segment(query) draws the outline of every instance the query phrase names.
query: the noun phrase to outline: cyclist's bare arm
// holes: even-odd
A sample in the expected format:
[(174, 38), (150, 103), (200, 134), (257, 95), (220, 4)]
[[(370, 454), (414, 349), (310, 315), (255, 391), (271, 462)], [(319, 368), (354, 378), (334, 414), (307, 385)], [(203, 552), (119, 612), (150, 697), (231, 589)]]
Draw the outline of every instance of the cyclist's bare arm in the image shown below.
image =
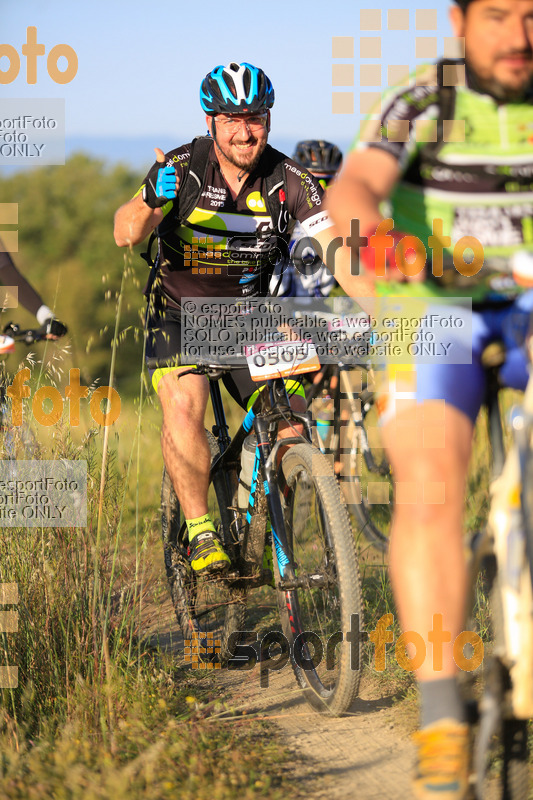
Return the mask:
[(67, 333), (67, 328), (55, 317), (53, 312), (43, 301), (41, 297), (34, 288), (18, 269), (11, 256), (6, 250), (0, 238), (0, 281), (3, 285), (18, 287), (18, 303), (35, 315), (42, 329), (41, 333), (45, 338), (54, 340)]
[(143, 200), (140, 193), (118, 209), (115, 215), (114, 236), (116, 244), (121, 247), (138, 244), (144, 240), (163, 220), (164, 214), (160, 208), (152, 209)]
[[(382, 201), (388, 198), (401, 173), (397, 161), (391, 154), (376, 148), (370, 148), (364, 151), (353, 152), (348, 158), (340, 174), (328, 190), (326, 197), (326, 205), (338, 235), (346, 242), (352, 231), (351, 221), (359, 219), (359, 234), (364, 236), (369, 229), (374, 229), (383, 217), (378, 207)], [(335, 264), (335, 277), (347, 294), (365, 296), (360, 287), (363, 278), (352, 274), (349, 247), (344, 247)], [(370, 296), (375, 293), (369, 290), (365, 295)], [(371, 279), (367, 277), (367, 283), (372, 283)]]
[[(359, 220), (359, 234), (363, 235), (371, 226), (375, 228), (381, 219), (379, 204), (389, 196), (399, 176), (398, 164), (395, 158), (388, 153), (375, 149), (371, 149), (353, 153), (348, 158), (340, 174), (330, 187), (326, 195), (326, 206), (334, 226), (316, 235), (316, 239), (321, 245), (326, 265), (347, 294), (356, 298), (375, 297), (374, 279), (359, 268), (357, 244), (351, 240), (352, 220)], [(336, 249), (332, 246), (329, 250), (323, 239), (333, 239), (337, 236), (344, 242), (344, 246)], [(371, 314), (373, 309), (362, 303), (362, 307)]]
[(388, 152), (375, 148), (369, 148), (363, 151), (355, 151), (349, 155), (341, 172), (328, 190), (326, 204), (334, 224), (341, 235), (347, 237), (350, 232), (351, 219), (360, 219), (360, 231), (368, 230), (373, 224), (377, 224), (382, 218), (379, 208), (380, 203), (389, 197), (400, 175), (400, 171), (397, 159)]
[[(331, 227), (312, 235), (322, 253), (322, 260), (346, 293), (350, 296), (356, 298), (373, 298), (375, 294), (373, 280), (363, 273), (360, 275), (351, 271), (351, 252), (350, 247), (345, 245), (346, 238), (341, 238), (335, 227)], [(373, 312), (373, 304), (360, 303), (363, 309), (369, 313)]]

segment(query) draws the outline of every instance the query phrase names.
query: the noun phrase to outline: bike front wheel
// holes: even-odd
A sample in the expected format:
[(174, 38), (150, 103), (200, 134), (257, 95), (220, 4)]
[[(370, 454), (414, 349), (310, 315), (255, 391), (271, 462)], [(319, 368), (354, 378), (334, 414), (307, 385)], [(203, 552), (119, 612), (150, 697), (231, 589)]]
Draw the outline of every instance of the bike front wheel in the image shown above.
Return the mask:
[(510, 679), (508, 671), (498, 658), (493, 658), (488, 668), (485, 690), (481, 702), (481, 718), (476, 742), (474, 763), (476, 775), (476, 800), (529, 800), (529, 769), (528, 720), (519, 719), (502, 712), (502, 706), (510, 689)]
[[(184, 640), (191, 643), (191, 656), (199, 655), (199, 660), (225, 661), (233, 654), (234, 644), (232, 635), (244, 628), (246, 595), (245, 589), (235, 580), (227, 576), (199, 575), (191, 569), (188, 557), (188, 538), (186, 525), (168, 473), (164, 469), (161, 494), (162, 520), (162, 532), (165, 566), (173, 605)], [(230, 519), (232, 502), (223, 476), (220, 472), (208, 488), (208, 511), (226, 551), (231, 549)], [(218, 442), (211, 433), (207, 432), (212, 461), (220, 454)]]
[(362, 628), (362, 605), (357, 553), (348, 514), (337, 482), (328, 462), (318, 449), (307, 443), (293, 445), (283, 456), (279, 479), (289, 556), (296, 573), (295, 588), (286, 588), (284, 557), (274, 532), (274, 566), (283, 631), (290, 644), (293, 668), (299, 685), (305, 690), (306, 699), (319, 711), (339, 715), (348, 710), (357, 694), (360, 678), (359, 647), (359, 632)]

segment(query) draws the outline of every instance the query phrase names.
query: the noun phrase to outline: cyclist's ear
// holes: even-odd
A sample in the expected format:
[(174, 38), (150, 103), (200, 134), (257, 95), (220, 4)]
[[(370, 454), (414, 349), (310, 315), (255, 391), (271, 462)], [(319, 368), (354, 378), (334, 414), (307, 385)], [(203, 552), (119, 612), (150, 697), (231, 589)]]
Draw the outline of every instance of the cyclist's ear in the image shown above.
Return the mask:
[(449, 20), (455, 37), (464, 37), (465, 14), (461, 8), (457, 5), (452, 4), (449, 9), (448, 14)]
[(271, 119), (270, 110), (268, 110), (267, 113), (267, 124), (266, 129), (267, 127), (267, 133), (269, 133), (271, 129)]
[(209, 132), (212, 138), (215, 138), (213, 131), (214, 121), (214, 117), (209, 115), (206, 115), (206, 124)]

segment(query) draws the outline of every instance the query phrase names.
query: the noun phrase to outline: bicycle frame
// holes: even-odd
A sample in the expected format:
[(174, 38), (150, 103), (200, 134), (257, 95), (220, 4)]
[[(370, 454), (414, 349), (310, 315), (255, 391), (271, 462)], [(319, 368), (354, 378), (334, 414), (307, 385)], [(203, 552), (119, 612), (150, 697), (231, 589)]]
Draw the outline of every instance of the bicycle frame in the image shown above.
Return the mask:
[[(279, 439), (271, 446), (269, 432), (277, 427), (277, 423), (287, 417), (296, 422), (302, 423), (307, 440), (311, 443), (312, 429), (309, 412), (299, 413), (291, 409), (283, 378), (266, 381), (266, 389), (260, 393), (253, 406), (247, 413), (234, 437), (230, 442), (227, 424), (218, 381), (210, 381), (210, 394), (216, 423), (213, 431), (219, 442), (222, 455), (212, 464), (211, 475), (213, 481), (224, 479), (227, 483), (229, 496), (233, 495), (230, 472), (240, 465), (240, 454), (245, 437), (254, 429), (257, 439), (256, 453), (245, 521), (245, 536), (251, 523), (256, 507), (257, 480), (260, 473), (263, 481), (275, 550), (282, 579), (280, 588), (288, 590), (298, 586), (289, 550), (277, 477), (277, 464), (279, 449), (302, 441), (301, 435)], [(238, 522), (238, 512), (234, 508), (232, 517), (225, 520), (230, 531)]]

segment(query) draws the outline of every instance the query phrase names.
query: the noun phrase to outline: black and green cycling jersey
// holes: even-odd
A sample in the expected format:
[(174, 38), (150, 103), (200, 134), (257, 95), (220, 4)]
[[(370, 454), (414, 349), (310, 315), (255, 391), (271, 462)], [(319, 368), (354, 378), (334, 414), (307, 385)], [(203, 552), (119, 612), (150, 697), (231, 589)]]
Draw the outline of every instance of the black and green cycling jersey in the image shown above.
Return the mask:
[[(442, 279), (429, 278), (422, 284), (411, 284), (407, 293), (415, 295), (465, 295), (477, 300), (513, 297), (519, 290), (512, 277), (513, 256), (521, 250), (531, 254), (533, 276), (533, 98), (514, 103), (500, 103), (490, 96), (474, 90), (468, 84), (445, 88), (437, 77), (437, 65), (432, 65), (425, 74), (420, 72), (408, 87), (387, 92), (381, 100), (381, 141), (362, 141), (368, 135), (364, 132), (353, 145), (359, 149), (376, 147), (390, 153), (398, 160), (402, 174), (390, 198), (390, 210), (385, 210), (385, 216), (392, 216), (396, 230), (417, 236), (427, 248), (429, 273), (431, 262), (428, 240), (433, 231), (433, 219), (443, 220), (443, 234), (450, 237), (452, 243), (444, 251), (445, 272)], [(453, 246), (466, 236), (477, 238), (483, 247), (485, 262), (477, 275), (465, 279), (453, 266)], [(394, 292), (395, 286), (381, 286), (382, 292)], [(402, 283), (402, 294), (406, 294), (406, 285)]]

